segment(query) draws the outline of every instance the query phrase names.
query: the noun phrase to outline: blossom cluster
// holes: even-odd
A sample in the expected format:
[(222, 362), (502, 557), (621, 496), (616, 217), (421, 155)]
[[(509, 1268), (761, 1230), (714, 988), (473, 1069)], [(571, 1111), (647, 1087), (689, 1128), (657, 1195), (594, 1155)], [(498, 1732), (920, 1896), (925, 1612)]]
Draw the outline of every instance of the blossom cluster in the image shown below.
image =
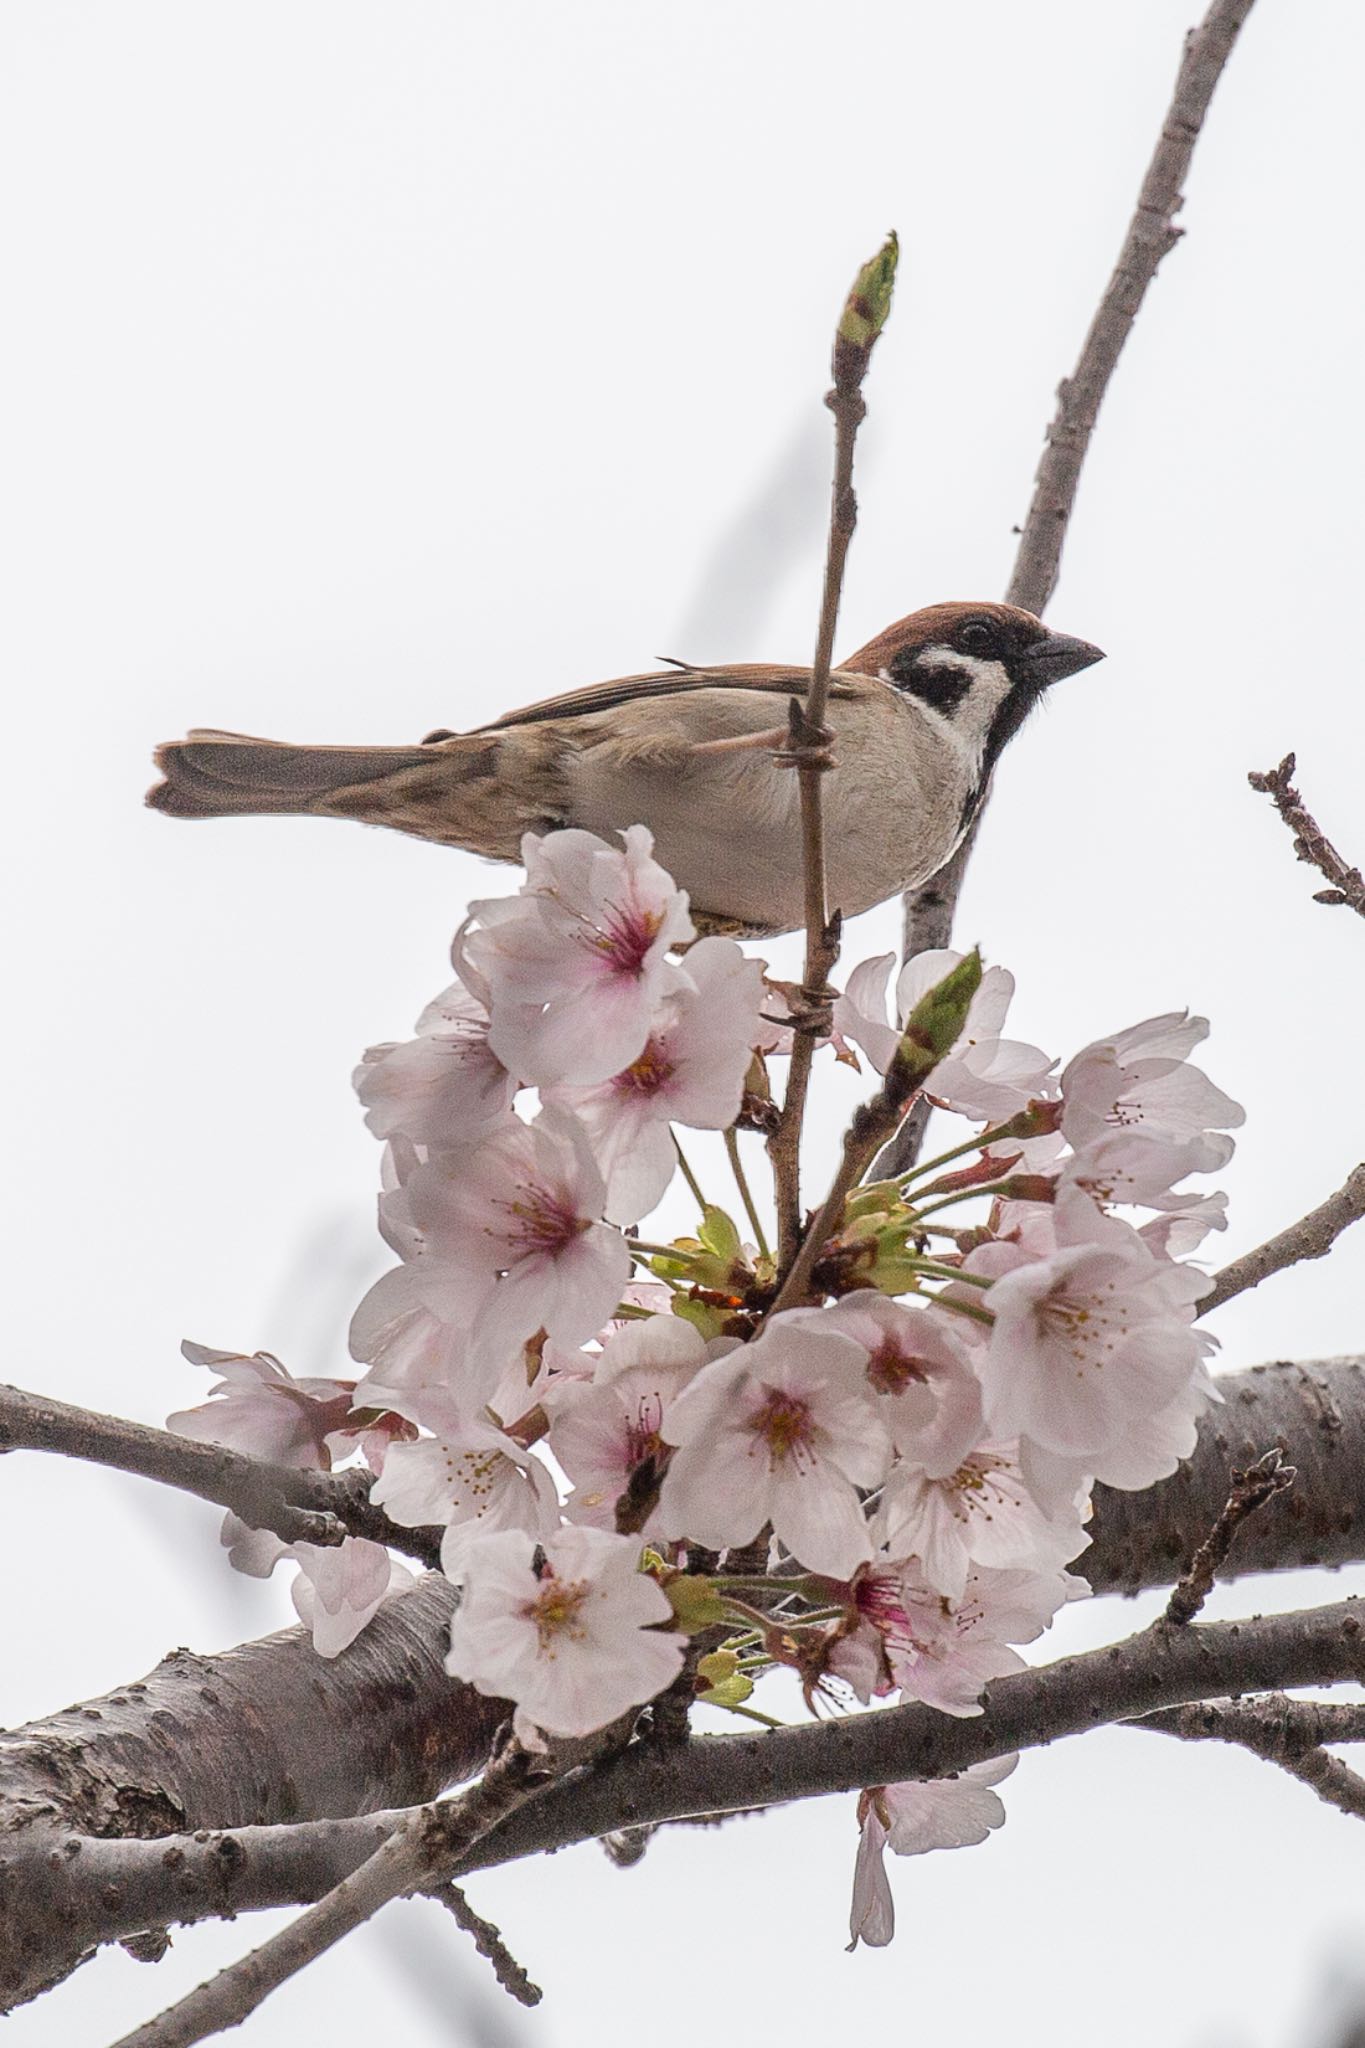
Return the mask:
[[(648, 1246), (635, 1234), (679, 1169), (677, 1128), (735, 1132), (768, 1104), (766, 1062), (789, 1047), (782, 994), (732, 939), (696, 938), (686, 904), (638, 826), (614, 846), (580, 830), (526, 839), (521, 894), (474, 904), (453, 945), (456, 981), (424, 1011), (413, 1040), (368, 1051), (355, 1079), (370, 1127), (385, 1144), (379, 1226), (397, 1261), (359, 1303), (350, 1333), (358, 1380), (292, 1381), (275, 1359), (186, 1350), (223, 1375), (208, 1402), (171, 1425), (287, 1463), (322, 1467), (358, 1449), (375, 1472), (370, 1496), (401, 1527), (440, 1526), (442, 1568), (461, 1589), (447, 1663), (452, 1676), (514, 1705), (516, 1733), (531, 1746), (592, 1734), (674, 1687), (744, 1714), (757, 1676), (787, 1666), (813, 1705), (905, 1699), (968, 1716), (1085, 1581), (1066, 1569), (1084, 1553), (1091, 1485), (1142, 1488), (1176, 1469), (1215, 1390), (1195, 1314), (1209, 1281), (1188, 1257), (1223, 1220), (1224, 1199), (1182, 1185), (1225, 1164), (1242, 1111), (1189, 1062), (1204, 1020), (1163, 1014), (1088, 1045), (1062, 1070), (1040, 1049), (1003, 1036), (1013, 977), (955, 952), (920, 955), (890, 988), (891, 956), (855, 967), (832, 1019), (839, 1054), (893, 1076), (932, 1001), (953, 1025), (923, 1084), (932, 1102), (972, 1126), (963, 1140), (906, 1176), (856, 1188), (815, 1258), (809, 1290), (788, 1304), (747, 1185), (739, 1190), (760, 1243), (748, 1244), (723, 1208), (701, 1202), (696, 1236)], [(881, 1856), (980, 1841), (1004, 1816), (994, 1785), (1013, 1765), (1005, 1758), (948, 1781), (876, 1788), (861, 1797), (853, 1940), (887, 1941), (893, 1921)], [(301, 1569), (294, 1598), (324, 1656), (350, 1643), (405, 1572), (377, 1542), (287, 1546), (228, 1521), (234, 1563), (263, 1574), (288, 1552)]]

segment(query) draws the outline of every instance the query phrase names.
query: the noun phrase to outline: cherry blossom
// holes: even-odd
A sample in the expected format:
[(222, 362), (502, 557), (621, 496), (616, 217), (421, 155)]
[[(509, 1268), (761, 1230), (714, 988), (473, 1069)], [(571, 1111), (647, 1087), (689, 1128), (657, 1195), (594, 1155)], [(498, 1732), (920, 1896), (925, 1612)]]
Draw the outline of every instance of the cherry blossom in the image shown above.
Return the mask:
[(1226, 1163), (1234, 1148), (1223, 1132), (1244, 1122), (1245, 1111), (1188, 1062), (1188, 1052), (1208, 1035), (1208, 1021), (1179, 1011), (1154, 1017), (1086, 1047), (1069, 1062), (1062, 1075), (1063, 1132), (1077, 1152), (1113, 1130), (1140, 1127), (1177, 1140), (1191, 1141), (1192, 1153), (1202, 1161), (1186, 1171), (1214, 1171)]
[(667, 1440), (679, 1446), (663, 1485), (658, 1525), (669, 1533), (719, 1550), (751, 1541), (770, 1520), (778, 1538), (809, 1569), (845, 1577), (872, 1554), (858, 1489), (878, 1485), (892, 1456), (889, 1429), (867, 1397), (868, 1352), (825, 1317), (813, 1321), (799, 1311), (775, 1315), (756, 1341), (706, 1366), (672, 1405), (663, 1425)]
[(547, 1105), (532, 1125), (508, 1113), (473, 1146), (415, 1166), (397, 1194), (417, 1236), (406, 1264), (381, 1278), (360, 1305), (352, 1325), (352, 1349), (366, 1359), (393, 1337), (396, 1322), (424, 1308), (440, 1322), (468, 1328), (467, 1371), (498, 1373), (541, 1330), (556, 1343), (573, 1346), (593, 1335), (611, 1314), (630, 1275), (630, 1253), (622, 1235), (600, 1221), (605, 1189), (580, 1122), (564, 1110)]
[(248, 1355), (212, 1349), (187, 1340), (180, 1347), (188, 1362), (219, 1371), (222, 1376), (204, 1405), (169, 1415), (166, 1426), (177, 1433), (199, 1441), (221, 1444), (271, 1462), (312, 1469), (329, 1469), (332, 1461), (328, 1439), (340, 1430), (352, 1408), (354, 1382), (317, 1378), (295, 1379), (276, 1357), (263, 1351)]
[(511, 1530), (480, 1536), (470, 1547), (463, 1562), (463, 1599), (453, 1619), (447, 1669), (485, 1694), (517, 1702), (517, 1734), (535, 1746), (537, 1730), (565, 1738), (585, 1735), (652, 1698), (677, 1676), (686, 1646), (682, 1634), (657, 1626), (673, 1619), (670, 1603), (656, 1581), (639, 1572), (639, 1541), (589, 1527), (564, 1527), (538, 1548), (530, 1534)]
[(1185, 1199), (1178, 1208), (1170, 1208), (1139, 1226), (1139, 1235), (1158, 1255), (1176, 1259), (1186, 1257), (1198, 1249), (1210, 1230), (1226, 1230), (1228, 1198), (1223, 1192), (1215, 1192), (1201, 1197), (1191, 1196)]
[(491, 1018), (489, 1045), (507, 1067), (527, 1083), (595, 1085), (628, 1068), (645, 1050), (659, 1000), (690, 980), (685, 971), (667, 960), (668, 949), (695, 937), (684, 894), (651, 856), (652, 836), (638, 824), (625, 831), (621, 848), (578, 829), (524, 837), (521, 850), (528, 880), (519, 896), (475, 902), (455, 942), (457, 969), (488, 987)]
[(302, 1542), (291, 1545), (288, 1553), (301, 1567), (290, 1593), (301, 1620), (311, 1629), (315, 1651), (326, 1659), (337, 1655), (354, 1641), (390, 1593), (406, 1590), (414, 1581), (412, 1570), (392, 1558), (383, 1546), (366, 1539), (348, 1536), (337, 1546), (319, 1546)]
[(485, 1004), (458, 981), (428, 1005), (418, 1020), (416, 1039), (370, 1047), (352, 1078), (371, 1132), (385, 1139), (401, 1134), (416, 1145), (438, 1149), (465, 1142), (511, 1107), (518, 1085), (488, 1045), (489, 1015)]
[[(986, 968), (957, 1042), (931, 1075), (929, 1092), (934, 1100), (967, 1116), (995, 1122), (1005, 1120), (1047, 1091), (1054, 1061), (1035, 1046), (999, 1037), (1014, 990), (1014, 977), (1002, 967)], [(895, 955), (880, 956), (856, 966), (834, 1011), (835, 1027), (861, 1047), (877, 1071), (885, 1073), (894, 1059), (904, 1022), (920, 999), (963, 962), (964, 954), (937, 948), (912, 957), (902, 969), (896, 984), (895, 1009), (899, 1024), (888, 1022), (886, 990)]]
[[(1190, 1174), (1208, 1171), (1226, 1161), (1213, 1158), (1207, 1138), (1200, 1136), (1178, 1138), (1144, 1127), (1110, 1130), (1080, 1146), (1064, 1163), (1059, 1178), (1060, 1188), (1078, 1187), (1102, 1205), (1125, 1204), (1163, 1210), (1185, 1208), (1191, 1197), (1174, 1191), (1174, 1184)], [(1233, 1141), (1224, 1139), (1229, 1156)]]
[(856, 1860), (850, 1926), (850, 1950), (861, 1941), (870, 1946), (886, 1946), (894, 1936), (894, 1905), (883, 1861), (884, 1850), (904, 1856), (979, 1844), (1006, 1819), (1003, 1803), (991, 1788), (1012, 1773), (1019, 1760), (1015, 1754), (970, 1767), (956, 1777), (872, 1788), (859, 1796), (858, 1808), (861, 1836)]
[(409, 1399), (411, 1416), (436, 1434), (391, 1448), (382, 1473), (371, 1488), (371, 1498), (403, 1527), (444, 1526), (441, 1565), (448, 1576), (458, 1578), (469, 1544), (486, 1531), (511, 1528), (544, 1538), (560, 1527), (557, 1489), (548, 1468), (523, 1446), (486, 1420), (463, 1413), (451, 1393), (430, 1389)]
[[(711, 1356), (734, 1349), (727, 1339), (708, 1345), (693, 1325), (672, 1316), (659, 1315), (625, 1325), (610, 1336), (600, 1356), (593, 1383), (565, 1381), (550, 1397), (550, 1451), (574, 1486), (563, 1511), (571, 1521), (614, 1529), (617, 1504), (635, 1474), (647, 1465), (661, 1478), (671, 1451), (662, 1434), (670, 1405)], [(647, 1536), (660, 1525), (656, 1510), (637, 1526)]]
[(954, 1716), (974, 1716), (982, 1711), (982, 1692), (990, 1680), (1025, 1667), (1011, 1644), (1031, 1642), (1046, 1628), (1061, 1605), (1088, 1590), (1082, 1581), (1060, 1572), (972, 1570), (958, 1600), (946, 1601), (911, 1558), (874, 1565), (858, 1575), (849, 1592), (857, 1626), (835, 1640), (829, 1662), (830, 1671), (848, 1682), (862, 1702), (898, 1688), (905, 1699), (918, 1700)]
[[(1194, 1306), (1207, 1290), (1207, 1278), (1190, 1268), (1159, 1259), (1128, 1225), (1094, 1212), (1094, 1242), (1062, 1243), (1052, 1255), (1019, 1265), (994, 1280), (987, 1301), (995, 1320), (989, 1342), (976, 1354), (988, 1429), (999, 1440), (1026, 1436), (1045, 1449), (1087, 1461), (1089, 1470), (1145, 1416), (1166, 1409), (1189, 1383), (1200, 1356), (1200, 1340), (1190, 1327)], [(966, 1265), (974, 1270), (980, 1255), (973, 1253)]]
[[(1216, 1384), (1201, 1361), (1173, 1401), (1162, 1408), (1133, 1415), (1120, 1438), (1104, 1450), (1070, 1458), (1048, 1451), (1026, 1439), (1020, 1445), (1020, 1463), (1027, 1483), (1035, 1494), (1045, 1495), (1078, 1487), (1087, 1490), (1094, 1479), (1120, 1490), (1139, 1491), (1170, 1475), (1195, 1449), (1198, 1420), (1210, 1404), (1222, 1400)], [(1194, 1333), (1202, 1345), (1212, 1350), (1214, 1340), (1202, 1332)]]
[(762, 1030), (759, 1013), (764, 1001), (763, 969), (760, 962), (748, 959), (733, 940), (710, 936), (690, 947), (685, 965), (691, 986), (680, 986), (659, 1005), (639, 1057), (608, 1080), (590, 1088), (561, 1085), (543, 1089), (543, 1098), (572, 1108), (584, 1122), (607, 1183), (606, 1216), (621, 1225), (636, 1222), (655, 1208), (677, 1167), (670, 1122), (703, 1129), (725, 1129), (736, 1119), (756, 1037)]
[(917, 1555), (926, 1578), (946, 1599), (960, 1599), (974, 1566), (1056, 1568), (1074, 1559), (1090, 1543), (1082, 1522), (1087, 1488), (1085, 1470), (1048, 1468), (1045, 1486), (1038, 1474), (1036, 1487), (1024, 1476), (1018, 1446), (985, 1443), (973, 1449), (953, 1473), (934, 1479), (905, 1460), (897, 1461), (884, 1486), (875, 1532), (895, 1555)]
[(828, 1308), (792, 1313), (849, 1335), (867, 1351), (866, 1380), (876, 1406), (899, 1456), (935, 1477), (948, 1476), (982, 1437), (983, 1425), (980, 1391), (966, 1344), (947, 1318), (923, 1307), (903, 1305), (869, 1288), (849, 1294)]

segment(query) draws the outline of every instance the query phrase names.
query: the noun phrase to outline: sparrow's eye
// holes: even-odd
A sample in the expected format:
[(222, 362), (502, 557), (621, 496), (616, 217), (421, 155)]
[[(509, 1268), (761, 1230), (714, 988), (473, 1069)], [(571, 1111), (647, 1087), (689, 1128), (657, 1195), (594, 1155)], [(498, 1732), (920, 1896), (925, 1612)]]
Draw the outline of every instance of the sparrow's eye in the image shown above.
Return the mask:
[(961, 651), (976, 656), (992, 656), (998, 653), (994, 629), (986, 622), (979, 620), (969, 620), (960, 628), (957, 637), (957, 644)]

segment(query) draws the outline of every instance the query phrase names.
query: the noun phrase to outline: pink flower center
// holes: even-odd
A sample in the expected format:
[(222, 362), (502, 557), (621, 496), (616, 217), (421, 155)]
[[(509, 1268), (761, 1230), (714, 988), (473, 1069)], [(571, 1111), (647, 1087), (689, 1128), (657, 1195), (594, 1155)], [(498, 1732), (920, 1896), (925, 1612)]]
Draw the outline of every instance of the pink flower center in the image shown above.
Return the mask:
[(570, 1246), (580, 1235), (591, 1227), (590, 1220), (577, 1215), (576, 1206), (560, 1191), (535, 1182), (520, 1187), (520, 1200), (499, 1204), (513, 1220), (506, 1233), (510, 1258), (529, 1256), (556, 1257)]
[(665, 1043), (657, 1037), (651, 1037), (637, 1060), (614, 1078), (612, 1085), (616, 1092), (650, 1096), (660, 1091), (676, 1072), (676, 1065), (669, 1056)]
[(748, 1427), (756, 1438), (766, 1442), (771, 1466), (789, 1461), (797, 1466), (813, 1464), (815, 1430), (809, 1404), (778, 1389), (767, 1389), (762, 1404), (749, 1419)]
[(927, 1359), (902, 1352), (889, 1335), (870, 1356), (867, 1371), (868, 1380), (877, 1392), (892, 1395), (901, 1393), (912, 1383), (923, 1384), (928, 1380)]
[(558, 1638), (567, 1636), (570, 1641), (584, 1640), (587, 1631), (579, 1617), (591, 1591), (589, 1581), (560, 1579), (551, 1575), (544, 1580), (536, 1597), (522, 1606), (522, 1615), (536, 1626), (540, 1654), (553, 1658), (557, 1653)]
[(622, 978), (639, 979), (663, 923), (663, 914), (630, 904), (624, 906), (613, 904), (605, 907), (599, 925), (583, 934), (583, 943), (599, 955), (604, 966), (614, 975)]
[(631, 1470), (648, 1458), (658, 1459), (664, 1449), (660, 1432), (662, 1416), (662, 1403), (657, 1395), (641, 1396), (634, 1418), (627, 1417), (626, 1442), (626, 1456)]
[[(900, 1578), (871, 1573), (858, 1580), (855, 1589), (855, 1602), (864, 1620), (877, 1631), (892, 1651), (902, 1658), (942, 1655), (941, 1645), (935, 1641), (928, 1611), (920, 1608), (920, 1627), (917, 1633), (913, 1608), (907, 1604), (904, 1586)], [(939, 1598), (936, 1603), (938, 1613), (946, 1617), (950, 1612), (947, 1601)]]

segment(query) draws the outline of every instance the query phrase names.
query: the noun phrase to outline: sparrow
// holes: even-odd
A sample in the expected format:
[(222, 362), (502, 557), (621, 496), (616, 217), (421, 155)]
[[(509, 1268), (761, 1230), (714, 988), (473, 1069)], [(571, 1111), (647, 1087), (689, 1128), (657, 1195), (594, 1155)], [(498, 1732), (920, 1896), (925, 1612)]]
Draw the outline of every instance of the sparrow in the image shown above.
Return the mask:
[[(689, 894), (692, 919), (700, 932), (765, 937), (801, 926), (803, 903), (798, 777), (777, 758), (787, 741), (787, 702), (807, 689), (809, 669), (761, 664), (700, 668), (679, 664), (667, 670), (603, 682), (512, 711), (465, 734), (440, 729), (411, 746), (299, 746), (206, 729), (160, 747), (154, 758), (164, 777), (145, 799), (153, 808), (181, 818), (295, 813), (360, 820), (515, 864), (523, 836), (576, 826), (602, 836), (641, 822), (653, 833), (656, 858)], [(832, 671), (826, 722), (833, 735), (833, 767), (822, 777), (829, 903), (848, 917), (927, 880), (947, 862), (974, 818), (1001, 750), (1050, 685), (1104, 658), (1095, 645), (1052, 631), (1028, 611), (994, 602), (948, 602), (921, 609), (887, 628)]]

